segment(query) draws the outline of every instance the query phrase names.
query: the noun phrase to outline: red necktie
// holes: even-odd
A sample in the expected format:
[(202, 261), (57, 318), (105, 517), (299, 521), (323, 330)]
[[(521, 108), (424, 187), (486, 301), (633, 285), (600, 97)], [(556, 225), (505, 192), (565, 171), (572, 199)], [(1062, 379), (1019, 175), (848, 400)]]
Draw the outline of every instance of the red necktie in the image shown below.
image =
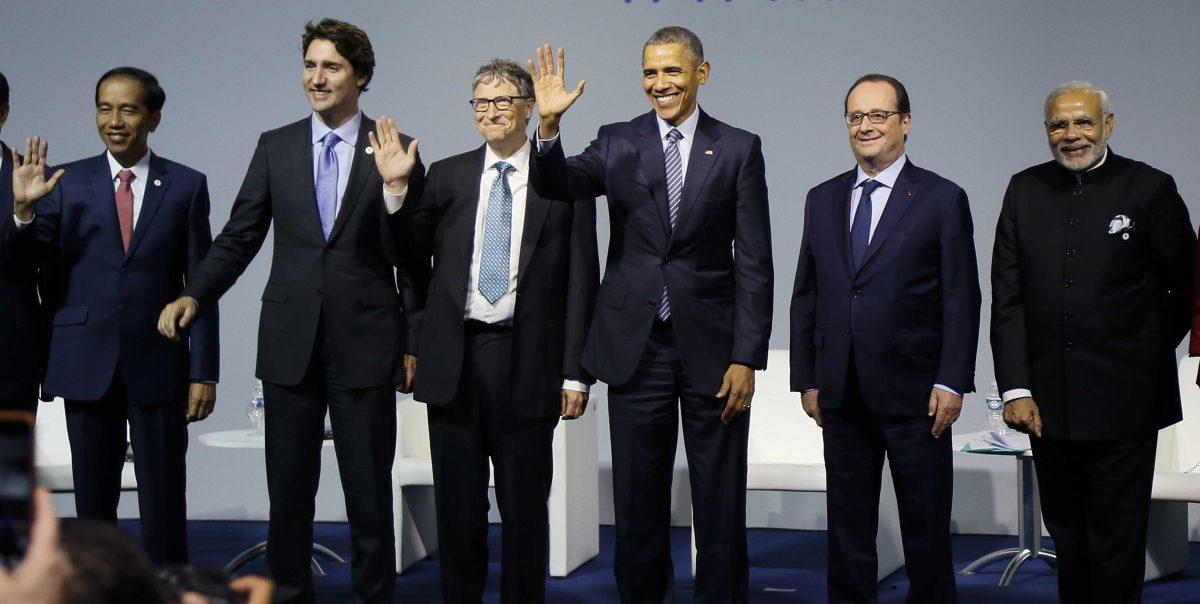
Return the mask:
[(115, 193), (116, 208), (124, 251), (127, 253), (129, 249), (133, 224), (133, 195), (130, 184), (135, 175), (129, 170), (121, 170), (116, 177), (121, 181)]

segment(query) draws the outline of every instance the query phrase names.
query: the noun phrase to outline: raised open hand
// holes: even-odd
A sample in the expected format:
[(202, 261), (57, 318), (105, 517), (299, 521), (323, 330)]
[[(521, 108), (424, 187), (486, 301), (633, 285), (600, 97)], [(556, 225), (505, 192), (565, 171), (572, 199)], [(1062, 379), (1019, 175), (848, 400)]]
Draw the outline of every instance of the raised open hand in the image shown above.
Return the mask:
[[(536, 49), (536, 63), (532, 60), (527, 61), (528, 69), (533, 79), (536, 104), (543, 124), (549, 123), (553, 130), (552, 136), (557, 134), (557, 124), (561, 117), (584, 91), (585, 81), (581, 79), (573, 91), (568, 91), (564, 84), (565, 64), (563, 48), (558, 49), (556, 61), (552, 54), (551, 47), (548, 43)], [(540, 132), (544, 137), (547, 132)]]
[(13, 174), (14, 213), (22, 221), (27, 222), (33, 218), (34, 204), (52, 190), (64, 173), (63, 169), (57, 170), (49, 179), (45, 178), (48, 143), (38, 136), (26, 139), (24, 158), (20, 157), (15, 149), (12, 150)]
[(402, 144), (393, 119), (383, 116), (376, 121), (376, 131), (368, 133), (370, 143), (374, 150), (374, 156), (377, 169), (388, 191), (395, 194), (403, 192), (417, 160), (418, 139), (413, 139), (406, 151)]

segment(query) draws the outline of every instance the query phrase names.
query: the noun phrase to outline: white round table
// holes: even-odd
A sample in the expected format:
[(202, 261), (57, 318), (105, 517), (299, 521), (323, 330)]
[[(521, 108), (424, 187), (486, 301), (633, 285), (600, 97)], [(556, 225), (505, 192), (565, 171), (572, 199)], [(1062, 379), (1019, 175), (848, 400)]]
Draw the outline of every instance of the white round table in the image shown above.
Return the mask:
[[(254, 428), (210, 432), (200, 434), (197, 439), (204, 445), (217, 448), (246, 449), (265, 449), (265, 435)], [(262, 541), (239, 554), (224, 567), (225, 572), (233, 573), (252, 560), (264, 554), (267, 549), (267, 541)], [(324, 576), (324, 572), (316, 559), (317, 555), (327, 560), (344, 564), (345, 560), (330, 549), (314, 541), (312, 565), (313, 573), (318, 576)], [(332, 434), (326, 433), (323, 443), (324, 448), (333, 446)]]

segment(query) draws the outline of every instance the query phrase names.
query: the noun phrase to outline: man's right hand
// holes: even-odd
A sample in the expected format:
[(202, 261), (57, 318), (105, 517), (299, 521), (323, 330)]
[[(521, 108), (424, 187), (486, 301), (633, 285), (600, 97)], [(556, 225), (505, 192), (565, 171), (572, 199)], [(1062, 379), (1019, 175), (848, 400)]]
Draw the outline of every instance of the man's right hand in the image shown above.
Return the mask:
[(30, 222), (34, 216), (34, 205), (54, 188), (64, 173), (63, 169), (57, 170), (49, 179), (45, 178), (48, 143), (37, 136), (26, 139), (25, 152), (23, 159), (19, 156), (16, 149), (11, 150), (13, 166), (13, 193), (14, 197), (13, 210), (16, 217), (23, 222)]
[(173, 341), (180, 341), (183, 330), (189, 327), (194, 320), (198, 312), (198, 302), (190, 296), (182, 296), (169, 304), (161, 311), (158, 323), (158, 331), (165, 337)]
[(820, 428), (822, 423), (821, 416), (821, 412), (819, 406), (819, 390), (814, 389), (801, 394), (803, 408), (806, 414), (814, 420)]
[(413, 139), (406, 150), (403, 145), (393, 119), (382, 115), (376, 123), (376, 132), (368, 132), (369, 141), (373, 149), (377, 169), (387, 191), (395, 196), (405, 191), (411, 174), (416, 164), (419, 139)]
[(560, 48), (557, 53), (557, 61), (552, 53), (549, 43), (536, 49), (536, 66), (533, 60), (527, 61), (528, 69), (534, 81), (535, 103), (539, 112), (539, 120), (538, 137), (544, 140), (551, 139), (558, 135), (560, 121), (562, 116), (584, 91), (585, 81), (581, 79), (573, 91), (568, 91), (564, 85), (565, 63), (564, 49)]
[(1021, 397), (1004, 404), (1003, 419), (1008, 426), (1018, 431), (1040, 437), (1042, 436), (1042, 421), (1038, 407), (1032, 397)]
[(415, 355), (405, 354), (403, 359), (404, 369), (403, 381), (396, 386), (396, 391), (402, 393), (411, 393), (415, 378), (417, 369), (417, 358)]

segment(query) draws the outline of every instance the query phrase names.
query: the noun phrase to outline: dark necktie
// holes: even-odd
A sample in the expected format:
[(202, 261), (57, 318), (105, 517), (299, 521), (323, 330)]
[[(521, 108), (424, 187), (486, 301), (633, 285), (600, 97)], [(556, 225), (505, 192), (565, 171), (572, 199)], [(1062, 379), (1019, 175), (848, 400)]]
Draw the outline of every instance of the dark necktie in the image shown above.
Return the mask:
[[(684, 137), (677, 129), (672, 128), (667, 135), (668, 144), (664, 152), (665, 166), (668, 194), (669, 221), (673, 233), (676, 224), (682, 195), (683, 175), (681, 156), (677, 142)], [(671, 315), (671, 307), (667, 287), (664, 282), (661, 299), (657, 315), (660, 321), (667, 321)]]
[(862, 190), (850, 233), (852, 258), (856, 272), (861, 268), (869, 245), (872, 213), (872, 192), (884, 185), (874, 180), (867, 180), (860, 184)]

